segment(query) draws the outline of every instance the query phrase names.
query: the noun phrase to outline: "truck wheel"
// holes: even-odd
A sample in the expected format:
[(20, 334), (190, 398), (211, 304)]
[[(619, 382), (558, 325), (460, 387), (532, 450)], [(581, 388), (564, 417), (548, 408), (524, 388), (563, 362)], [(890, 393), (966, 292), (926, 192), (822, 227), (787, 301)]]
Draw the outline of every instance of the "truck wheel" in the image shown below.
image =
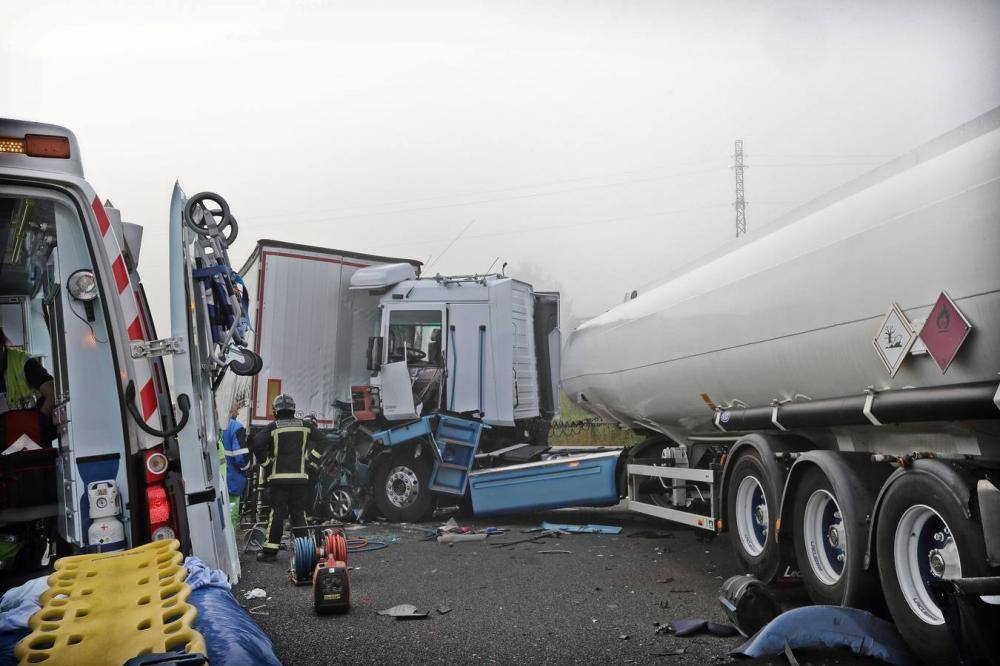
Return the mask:
[(928, 663), (957, 663), (958, 655), (949, 633), (942, 613), (928, 587), (931, 580), (984, 576), (989, 574), (983, 535), (977, 524), (967, 518), (962, 508), (940, 480), (925, 474), (910, 474), (902, 477), (888, 489), (879, 512), (876, 539), (878, 568), (887, 605), (899, 631), (910, 646), (920, 646), (920, 657)]
[(390, 460), (380, 467), (374, 479), (373, 488), (376, 504), (384, 516), (391, 522), (418, 522), (429, 519), (433, 512), (435, 503), (429, 488), (431, 469), (430, 456), (424, 452), (419, 456), (414, 457), (417, 449), (410, 449), (394, 452)]
[(357, 503), (354, 494), (350, 488), (343, 486), (337, 486), (332, 489), (327, 499), (327, 504), (330, 515), (337, 520), (341, 522), (354, 522), (354, 512)]
[(810, 597), (816, 604), (839, 605), (853, 605), (852, 601), (844, 598), (847, 582), (863, 572), (862, 546), (865, 536), (853, 528), (858, 521), (847, 513), (851, 505), (841, 506), (826, 475), (819, 469), (813, 468), (804, 474), (794, 495), (794, 546), (802, 577)]
[(780, 552), (775, 538), (773, 517), (777, 515), (778, 501), (765, 467), (756, 453), (745, 453), (737, 459), (730, 475), (727, 491), (727, 519), (733, 547), (744, 569), (765, 583), (770, 581), (776, 576), (780, 563)]

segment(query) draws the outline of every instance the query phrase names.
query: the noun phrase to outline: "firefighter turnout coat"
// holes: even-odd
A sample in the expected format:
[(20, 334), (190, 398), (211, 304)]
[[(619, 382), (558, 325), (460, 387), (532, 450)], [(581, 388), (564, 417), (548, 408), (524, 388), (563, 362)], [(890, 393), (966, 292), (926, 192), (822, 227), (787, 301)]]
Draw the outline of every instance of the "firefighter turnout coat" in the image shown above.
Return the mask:
[(309, 480), (309, 473), (315, 470), (322, 455), (323, 436), (313, 424), (296, 418), (280, 418), (256, 435), (252, 448), (255, 456), (261, 461), (269, 485), (284, 485), (307, 484)]

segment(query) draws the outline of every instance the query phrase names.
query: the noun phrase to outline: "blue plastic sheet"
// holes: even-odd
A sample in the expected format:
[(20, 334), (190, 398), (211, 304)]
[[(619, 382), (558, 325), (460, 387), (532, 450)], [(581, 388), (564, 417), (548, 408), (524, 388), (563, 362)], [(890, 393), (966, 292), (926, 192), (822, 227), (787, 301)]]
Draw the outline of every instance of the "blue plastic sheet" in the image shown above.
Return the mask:
[(282, 666), (274, 652), (273, 644), (256, 623), (240, 606), (230, 591), (211, 585), (207, 585), (194, 590), (188, 601), (197, 608), (198, 614), (193, 625), (204, 637), (210, 662), (214, 666), (244, 666), (248, 664), (267, 666)]
[(186, 580), (187, 584), (194, 590), (207, 586), (213, 586), (228, 591), (232, 589), (225, 574), (225, 573), (217, 569), (210, 569), (205, 562), (195, 556), (189, 556), (184, 561), (184, 566), (188, 573)]
[(13, 666), (18, 663), (14, 656), (14, 649), (16, 644), (31, 632), (28, 628), (20, 628), (7, 631), (0, 632), (0, 665), (5, 666)]
[(618, 526), (613, 526), (593, 524), (582, 525), (570, 524), (559, 524), (544, 522), (541, 525), (544, 530), (558, 530), (563, 532), (576, 533), (618, 534), (622, 531), (622, 527)]
[(47, 576), (41, 576), (30, 580), (20, 586), (7, 590), (0, 599), (0, 632), (7, 632), (27, 628), (28, 620), (33, 613), (40, 609), (39, 597), (47, 588)]
[(201, 559), (192, 556), (185, 559), (184, 565), (188, 572), (186, 582), (193, 588), (189, 601), (198, 611), (193, 627), (204, 636), (210, 662), (214, 666), (241, 666), (248, 664), (271, 666), (281, 666), (270, 640), (233, 597), (228, 579), (222, 571), (209, 568)]

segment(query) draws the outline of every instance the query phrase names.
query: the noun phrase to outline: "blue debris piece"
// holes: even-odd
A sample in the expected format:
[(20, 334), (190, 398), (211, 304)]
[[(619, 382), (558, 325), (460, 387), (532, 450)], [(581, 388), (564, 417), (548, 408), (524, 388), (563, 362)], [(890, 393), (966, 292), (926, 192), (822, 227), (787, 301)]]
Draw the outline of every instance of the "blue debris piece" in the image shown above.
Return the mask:
[(783, 654), (787, 644), (791, 649), (847, 647), (856, 654), (877, 659), (900, 666), (907, 666), (916, 662), (894, 625), (860, 609), (821, 605), (792, 609), (775, 618), (744, 644), (730, 654), (737, 656), (755, 658)]
[(619, 534), (623, 528), (619, 526), (614, 526), (591, 524), (584, 525), (564, 524), (558, 524), (543, 522), (541, 526), (543, 530), (556, 530), (564, 532), (575, 533), (615, 534)]

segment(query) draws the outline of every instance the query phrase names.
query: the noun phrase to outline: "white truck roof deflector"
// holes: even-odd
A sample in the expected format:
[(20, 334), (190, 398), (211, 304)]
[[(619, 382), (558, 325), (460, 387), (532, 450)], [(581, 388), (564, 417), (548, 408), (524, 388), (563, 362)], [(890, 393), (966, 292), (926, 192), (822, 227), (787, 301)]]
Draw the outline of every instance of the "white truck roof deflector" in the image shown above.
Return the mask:
[(394, 263), (363, 268), (356, 271), (350, 278), (350, 290), (377, 290), (387, 288), (404, 281), (417, 278), (416, 272), (413, 265), (408, 263)]

